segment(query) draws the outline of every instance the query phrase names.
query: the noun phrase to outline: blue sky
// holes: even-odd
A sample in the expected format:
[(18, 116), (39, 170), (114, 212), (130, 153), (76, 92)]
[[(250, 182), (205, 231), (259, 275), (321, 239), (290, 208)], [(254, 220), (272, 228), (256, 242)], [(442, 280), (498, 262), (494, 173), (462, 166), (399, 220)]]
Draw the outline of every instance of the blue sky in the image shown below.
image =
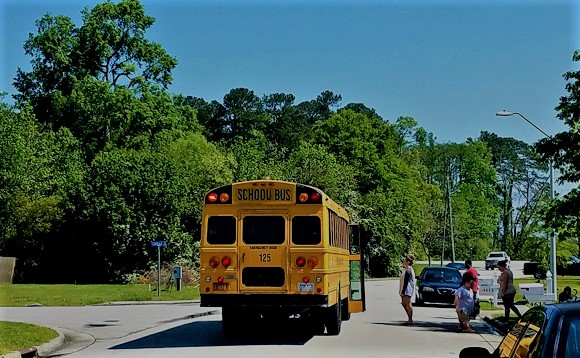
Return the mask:
[[(159, 43), (179, 61), (170, 91), (220, 101), (231, 88), (247, 87), (259, 95), (282, 92), (295, 94), (297, 102), (313, 99), (322, 91), (330, 90), (343, 96), (342, 104), (361, 102), (374, 109), (386, 120), (394, 122), (398, 116), (412, 116), (427, 130), (434, 133), (439, 142), (463, 142), (469, 137), (476, 137), (484, 130), (532, 143), (543, 136), (519, 117), (496, 117), (494, 113), (504, 108), (520, 112), (549, 134), (568, 129), (556, 117), (555, 107), (565, 92), (562, 73), (580, 67), (571, 60), (573, 51), (580, 48), (580, 11), (573, 0), (483, 0), (305, 1), (299, 0), (229, 1), (143, 0), (146, 12), (157, 20), (146, 36)], [(18, 66), (28, 70), (30, 58), (24, 55), (22, 45), (30, 32), (36, 32), (34, 21), (46, 13), (68, 15), (80, 26), (80, 12), (83, 7), (91, 8), (99, 1), (85, 0), (4, 0), (0, 6), (0, 91), (15, 92), (11, 84)]]

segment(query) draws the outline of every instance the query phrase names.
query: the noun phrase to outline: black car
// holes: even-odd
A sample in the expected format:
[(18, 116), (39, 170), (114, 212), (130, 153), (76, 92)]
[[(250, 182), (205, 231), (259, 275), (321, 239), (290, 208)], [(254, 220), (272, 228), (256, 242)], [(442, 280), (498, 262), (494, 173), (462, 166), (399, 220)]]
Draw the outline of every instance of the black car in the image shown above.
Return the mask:
[(580, 357), (580, 303), (564, 303), (536, 306), (528, 310), (523, 316), (510, 330), (505, 336), (495, 351), (491, 354), (486, 348), (478, 347), (471, 347), (465, 348), (459, 353), (459, 358), (498, 357), (517, 357), (521, 358), (532, 357)]
[(466, 271), (465, 264), (466, 263), (460, 262), (450, 262), (446, 264), (445, 267), (451, 267), (456, 269), (463, 273)]
[(460, 287), (462, 278), (461, 274), (457, 269), (450, 267), (443, 267), (431, 266), (424, 268), (419, 276), (417, 276), (418, 284), (416, 299), (416, 304), (420, 305), (426, 302), (453, 304), (455, 296), (455, 291)]

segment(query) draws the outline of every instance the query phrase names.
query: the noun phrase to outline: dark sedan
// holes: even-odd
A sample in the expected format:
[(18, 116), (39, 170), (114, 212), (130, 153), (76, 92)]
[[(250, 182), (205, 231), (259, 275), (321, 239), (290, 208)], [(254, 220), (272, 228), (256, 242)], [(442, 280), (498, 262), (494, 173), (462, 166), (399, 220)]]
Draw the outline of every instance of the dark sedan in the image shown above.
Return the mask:
[(580, 357), (580, 303), (562, 303), (534, 307), (528, 310), (523, 316), (510, 330), (505, 336), (495, 351), (491, 354), (486, 348), (478, 347), (471, 347), (463, 349), (459, 354), (459, 358), (473, 358), (484, 357), (488, 358), (517, 357), (523, 358), (538, 357)]
[(460, 286), (462, 277), (460, 273), (457, 269), (449, 267), (435, 267), (431, 266), (423, 269), (421, 273), (417, 278), (418, 282), (418, 286), (416, 298), (416, 304), (420, 305), (426, 302), (453, 304), (455, 292)]

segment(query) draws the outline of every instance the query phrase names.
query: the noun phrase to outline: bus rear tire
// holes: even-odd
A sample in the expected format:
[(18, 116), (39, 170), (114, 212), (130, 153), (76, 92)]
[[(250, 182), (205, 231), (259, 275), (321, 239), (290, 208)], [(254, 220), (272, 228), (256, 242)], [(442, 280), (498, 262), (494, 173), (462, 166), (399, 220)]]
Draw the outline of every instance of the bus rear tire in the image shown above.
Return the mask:
[(325, 319), (324, 313), (327, 313), (321, 309), (312, 309), (309, 314), (309, 325), (312, 335), (324, 335), (325, 331), (325, 322), (324, 317)]
[(350, 318), (350, 312), (349, 310), (348, 299), (346, 298), (342, 300), (342, 305), (341, 320), (344, 321), (348, 321)]
[(222, 327), (223, 333), (225, 337), (234, 337), (240, 334), (241, 330), (240, 329), (240, 322), (244, 322), (238, 310), (234, 307), (222, 307)]
[(326, 323), (326, 328), (328, 335), (337, 335), (340, 333), (342, 320), (341, 319), (341, 313), (342, 313), (340, 296), (339, 294), (339, 298), (336, 304), (328, 308), (326, 314), (327, 312)]

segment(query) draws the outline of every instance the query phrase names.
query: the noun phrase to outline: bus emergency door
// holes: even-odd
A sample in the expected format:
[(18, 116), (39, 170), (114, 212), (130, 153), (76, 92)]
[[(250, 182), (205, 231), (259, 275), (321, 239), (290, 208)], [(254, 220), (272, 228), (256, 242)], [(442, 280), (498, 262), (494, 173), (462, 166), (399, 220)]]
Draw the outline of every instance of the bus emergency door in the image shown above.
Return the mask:
[(349, 263), (350, 287), (349, 300), (349, 310), (351, 313), (362, 312), (366, 310), (365, 297), (364, 272), (364, 263), (363, 248), (361, 245), (359, 226), (355, 224), (350, 224), (349, 227), (350, 250)]
[(288, 211), (270, 210), (266, 213), (256, 211), (250, 212), (242, 212), (240, 220), (241, 227), (239, 231), (241, 235), (238, 241), (238, 259), (240, 271), (240, 293), (261, 292), (288, 293), (287, 275), (288, 271)]

